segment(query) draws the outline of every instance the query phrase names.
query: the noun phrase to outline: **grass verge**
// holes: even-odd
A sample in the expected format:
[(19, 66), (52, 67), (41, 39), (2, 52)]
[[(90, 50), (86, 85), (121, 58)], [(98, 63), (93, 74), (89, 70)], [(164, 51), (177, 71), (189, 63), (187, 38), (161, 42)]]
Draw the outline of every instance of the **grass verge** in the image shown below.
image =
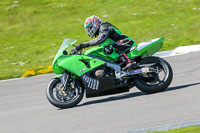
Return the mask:
[(200, 126), (190, 126), (190, 127), (175, 129), (174, 129), (166, 131), (160, 131), (148, 132), (151, 133), (200, 133)]

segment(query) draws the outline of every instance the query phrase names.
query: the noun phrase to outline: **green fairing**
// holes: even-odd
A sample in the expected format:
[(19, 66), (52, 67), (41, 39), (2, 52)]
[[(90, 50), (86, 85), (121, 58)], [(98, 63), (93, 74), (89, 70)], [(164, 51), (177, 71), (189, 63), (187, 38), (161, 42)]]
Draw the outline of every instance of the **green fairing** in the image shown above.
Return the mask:
[(104, 47), (110, 45), (108, 44), (112, 44), (115, 42), (113, 41), (112, 40), (108, 38), (109, 39), (105, 39), (107, 40), (99, 46), (94, 48), (92, 48), (88, 50), (83, 54), (86, 55), (90, 55), (97, 56), (108, 61), (113, 60), (117, 61), (117, 59), (119, 55), (116, 53), (114, 48), (113, 47), (114, 52), (110, 55), (105, 54), (104, 51)]
[[(62, 57), (64, 55), (63, 52), (65, 49), (68, 49), (68, 53), (72, 48), (71, 46), (73, 46), (77, 41), (78, 40), (70, 39), (64, 39), (64, 40), (55, 57), (54, 58), (52, 65), (54, 72), (59, 70), (56, 70), (59, 68), (57, 64), (58, 60), (58, 58), (59, 60), (61, 56)], [(63, 69), (62, 72), (59, 73), (62, 73), (65, 71)], [(61, 71), (60, 69), (59, 71)]]
[[(56, 74), (61, 74), (65, 72), (66, 71), (68, 71), (79, 77), (80, 76), (93, 69), (103, 64), (105, 64), (106, 63), (102, 61), (88, 56), (86, 55), (90, 55), (97, 56), (108, 61), (116, 61), (119, 56), (115, 51), (114, 47), (113, 50), (114, 52), (110, 55), (105, 54), (104, 51), (104, 47), (114, 43), (111, 39), (107, 38), (105, 42), (96, 47), (90, 49), (85, 52), (84, 55), (64, 55), (63, 52), (66, 49), (70, 51), (73, 48), (69, 48), (76, 42), (76, 40), (68, 39), (64, 39), (67, 40), (68, 44), (63, 45), (64, 43), (64, 41), (56, 56), (54, 59), (53, 65), (53, 69)], [(164, 39), (163, 37), (155, 39), (149, 41), (138, 44), (137, 48), (136, 46), (136, 42), (132, 47), (134, 50), (127, 54), (129, 58), (132, 57), (138, 57), (145, 58), (149, 56), (151, 56), (155, 53), (162, 47)], [(89, 62), (88, 63), (87, 67), (82, 61), (79, 60), (83, 60), (87, 62)]]
[[(128, 57), (134, 57), (141, 56), (141, 58), (145, 58), (151, 56), (161, 49), (163, 45), (164, 38), (162, 37), (160, 38), (155, 39), (145, 42), (143, 42), (143, 44), (146, 43), (145, 47), (142, 48), (142, 43), (140, 43), (136, 49), (127, 54)], [(149, 41), (149, 46), (148, 44)], [(154, 43), (151, 43), (152, 42)]]
[[(59, 67), (61, 68), (56, 70), (59, 70), (54, 72), (57, 73), (62, 73), (63, 71), (63, 69), (74, 74), (78, 76), (80, 76), (89, 71), (103, 64), (104, 64), (104, 62), (87, 56), (81, 55), (63, 55), (59, 60), (58, 67)], [(83, 60), (88, 62), (88, 66), (87, 66), (82, 62), (79, 60)]]

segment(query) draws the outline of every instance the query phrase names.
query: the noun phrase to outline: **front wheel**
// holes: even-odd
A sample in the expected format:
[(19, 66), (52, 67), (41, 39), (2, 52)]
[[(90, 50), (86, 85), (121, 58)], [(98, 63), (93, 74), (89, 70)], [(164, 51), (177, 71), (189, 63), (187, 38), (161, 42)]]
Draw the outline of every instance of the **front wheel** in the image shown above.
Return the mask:
[(171, 67), (168, 62), (161, 58), (157, 57), (149, 57), (144, 59), (139, 62), (139, 65), (148, 64), (154, 64), (154, 65), (150, 67), (154, 72), (150, 73), (142, 74), (138, 77), (140, 78), (135, 78), (134, 81), (137, 88), (143, 92), (148, 93), (153, 93), (160, 92), (166, 89), (170, 84), (173, 78), (173, 72)]
[(49, 84), (47, 88), (46, 93), (47, 98), (51, 104), (57, 107), (62, 109), (65, 108), (70, 108), (75, 106), (82, 100), (84, 93), (83, 88), (79, 80), (75, 79), (71, 80), (71, 81), (67, 88), (65, 90), (63, 86), (63, 85), (60, 80), (61, 79), (52, 79)]

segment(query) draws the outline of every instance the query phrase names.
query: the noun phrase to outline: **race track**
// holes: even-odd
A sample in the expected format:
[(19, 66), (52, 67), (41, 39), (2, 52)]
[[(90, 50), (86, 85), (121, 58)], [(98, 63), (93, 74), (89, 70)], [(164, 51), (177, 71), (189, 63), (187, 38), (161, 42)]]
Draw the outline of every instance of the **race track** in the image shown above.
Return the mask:
[(28, 78), (8, 81), (0, 81), (0, 133), (62, 133), (60, 132), (69, 133), (111, 133), (128, 131), (136, 129), (165, 125), (174, 124), (192, 121), (196, 121), (200, 120), (200, 52), (197, 52), (188, 54), (165, 58), (172, 66), (174, 73), (174, 78), (172, 83), (168, 89), (164, 92), (148, 95), (141, 92), (134, 87), (129, 93), (124, 93), (116, 95), (85, 99), (85, 97), (78, 106), (74, 108), (61, 110), (54, 107), (46, 100), (45, 90), (49, 81), (54, 75), (50, 74)]

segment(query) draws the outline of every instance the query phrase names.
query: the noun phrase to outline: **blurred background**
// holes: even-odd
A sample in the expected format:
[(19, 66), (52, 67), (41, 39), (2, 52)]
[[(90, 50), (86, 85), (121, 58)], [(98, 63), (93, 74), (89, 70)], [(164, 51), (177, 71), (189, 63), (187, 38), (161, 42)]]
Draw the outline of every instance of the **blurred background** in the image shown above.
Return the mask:
[[(58, 49), (64, 38), (71, 38), (76, 39), (80, 42), (88, 41), (90, 39), (85, 32), (83, 24), (86, 18), (92, 15), (95, 15), (101, 18), (103, 22), (107, 21), (119, 28), (121, 32), (131, 37), (138, 43), (159, 37), (165, 37), (164, 47), (160, 50), (168, 50), (173, 49), (179, 46), (198, 44), (200, 43), (200, 0), (123, 0), (51, 0), (0, 0), (0, 65), (0, 80), (5, 79), (21, 77), (26, 72), (30, 70), (34, 70), (35, 74), (39, 74), (35, 71), (50, 68), (53, 59)], [(45, 73), (45, 71), (41, 71), (41, 73)]]

